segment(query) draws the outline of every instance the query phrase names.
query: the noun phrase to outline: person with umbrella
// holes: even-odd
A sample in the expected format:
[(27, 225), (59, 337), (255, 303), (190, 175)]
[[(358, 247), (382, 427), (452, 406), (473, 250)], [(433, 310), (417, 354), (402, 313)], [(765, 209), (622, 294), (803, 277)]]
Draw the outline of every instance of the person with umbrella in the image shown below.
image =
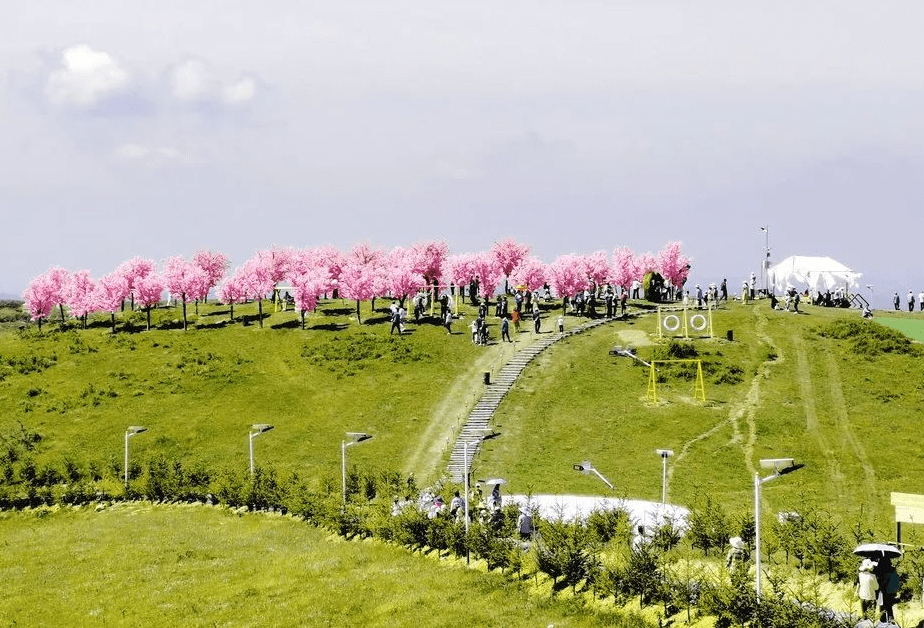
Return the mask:
[(868, 617), (870, 610), (874, 607), (879, 586), (876, 577), (873, 573), (876, 563), (866, 557), (860, 564), (858, 575), (858, 582), (856, 590), (861, 603), (861, 609), (864, 617)]
[(893, 608), (900, 585), (898, 574), (892, 564), (892, 559), (900, 557), (902, 553), (900, 549), (892, 545), (880, 543), (868, 543), (860, 545), (854, 549), (853, 553), (871, 560), (878, 558), (878, 561), (871, 570), (876, 579), (878, 591), (878, 601), (880, 613), (880, 621), (889, 622), (894, 620)]

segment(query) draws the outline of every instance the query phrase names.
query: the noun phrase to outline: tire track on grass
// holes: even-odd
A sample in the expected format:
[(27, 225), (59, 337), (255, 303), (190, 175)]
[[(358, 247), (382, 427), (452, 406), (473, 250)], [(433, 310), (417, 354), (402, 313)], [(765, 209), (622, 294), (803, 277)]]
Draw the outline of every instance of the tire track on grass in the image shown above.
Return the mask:
[(831, 481), (834, 489), (833, 493), (838, 497), (842, 497), (844, 493), (844, 476), (840, 466), (840, 462), (834, 454), (830, 442), (822, 429), (818, 416), (816, 405), (816, 394), (812, 382), (807, 353), (802, 338), (796, 334), (792, 334), (790, 338), (795, 348), (796, 354), (797, 376), (805, 419), (805, 424), (807, 435), (815, 439), (831, 473)]
[(860, 463), (863, 470), (866, 497), (865, 501), (865, 512), (874, 512), (876, 507), (876, 481), (875, 470), (868, 456), (862, 443), (855, 435), (849, 418), (843, 393), (842, 380), (837, 362), (832, 352), (827, 352), (828, 387), (831, 393), (832, 405), (838, 433), (842, 435)]
[[(767, 320), (756, 305), (753, 310), (755, 315), (755, 335), (776, 355), (775, 359), (769, 356), (760, 366), (751, 381), (749, 388), (743, 397), (731, 403), (727, 416), (709, 429), (690, 440), (683, 445), (668, 473), (668, 477), (672, 479), (674, 470), (677, 466), (695, 445), (711, 437), (727, 425), (732, 425), (732, 434), (730, 444), (740, 444), (743, 452), (746, 467), (750, 475), (754, 473), (753, 454), (757, 436), (756, 415), (760, 399), (761, 383), (768, 378), (774, 365), (783, 363), (785, 359), (780, 348), (776, 346), (767, 331)], [(747, 424), (747, 439), (743, 436), (741, 428), (742, 418)]]

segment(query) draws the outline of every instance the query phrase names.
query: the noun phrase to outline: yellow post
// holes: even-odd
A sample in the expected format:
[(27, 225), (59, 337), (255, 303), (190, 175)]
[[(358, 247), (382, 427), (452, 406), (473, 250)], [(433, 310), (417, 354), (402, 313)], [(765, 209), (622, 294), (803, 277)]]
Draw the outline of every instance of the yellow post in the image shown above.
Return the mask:
[(663, 337), (662, 328), (661, 308), (659, 305), (657, 312), (657, 321), (658, 335), (659, 339)]
[(650, 371), (647, 391), (646, 393), (646, 397), (653, 400), (657, 404), (657, 390), (656, 371), (655, 367), (656, 361), (651, 361)]
[[(696, 360), (697, 366), (697, 376), (696, 383), (694, 389), (694, 399), (699, 398), (705, 403), (705, 395), (704, 382), (701, 364), (701, 360)], [(701, 394), (697, 398), (697, 390)]]

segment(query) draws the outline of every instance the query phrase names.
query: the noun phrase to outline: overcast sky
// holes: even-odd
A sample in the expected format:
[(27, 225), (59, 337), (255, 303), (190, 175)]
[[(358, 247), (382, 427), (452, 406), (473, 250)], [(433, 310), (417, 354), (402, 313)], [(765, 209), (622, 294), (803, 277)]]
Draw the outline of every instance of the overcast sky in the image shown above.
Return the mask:
[(30, 279), (54, 264), (100, 276), (135, 254), (158, 260), (207, 248), (227, 253), (236, 267), (261, 247), (334, 245), (344, 250), (362, 240), (385, 248), (444, 238), (454, 253), (483, 250), (511, 235), (548, 263), (561, 253), (586, 253), (625, 245), (642, 254), (677, 239), (694, 262), (692, 282), (728, 280), (733, 286), (761, 266), (768, 224), (774, 262), (792, 254), (831, 256), (861, 272), (881, 305), (893, 291), (924, 290), (924, 220), (920, 212), (924, 179), (924, 3), (855, 1), (705, 2), (640, 0), (485, 2), (155, 0), (7, 0), (0, 28), (0, 201), (3, 233), (0, 294), (20, 295)]

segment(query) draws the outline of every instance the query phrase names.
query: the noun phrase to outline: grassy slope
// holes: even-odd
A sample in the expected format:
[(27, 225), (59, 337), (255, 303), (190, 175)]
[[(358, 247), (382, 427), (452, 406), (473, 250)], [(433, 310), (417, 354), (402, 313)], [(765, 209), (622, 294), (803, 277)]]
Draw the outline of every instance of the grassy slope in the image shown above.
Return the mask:
[[(138, 503), (119, 506), (100, 512), (66, 510), (41, 519), (36, 512), (0, 513), (0, 579), (4, 584), (4, 595), (0, 597), (0, 617), (11, 625), (49, 626), (146, 625), (181, 626), (428, 626), (581, 627), (602, 625), (607, 619), (562, 603), (539, 600), (497, 574), (457, 568), (377, 542), (346, 543), (289, 517), (233, 514), (230, 510), (200, 506), (154, 506)], [(29, 548), (29, 559), (24, 562), (18, 548)]]
[[(105, 327), (77, 331), (32, 333), (22, 339), (15, 333), (0, 334), (0, 370), (8, 375), (0, 384), (0, 402), (8, 409), (0, 420), (0, 433), (10, 433), (19, 421), (45, 436), (38, 455), (40, 461), (72, 457), (85, 464), (98, 459), (104, 466), (121, 465), (124, 429), (129, 423), (147, 426), (151, 431), (132, 440), (133, 461), (158, 456), (202, 461), (210, 466), (247, 465), (248, 430), (250, 423), (273, 423), (277, 429), (254, 440), (257, 462), (271, 463), (283, 471), (334, 472), (339, 470), (339, 444), (344, 431), (369, 431), (376, 439), (350, 451), (350, 461), (399, 470), (414, 439), (431, 420), (431, 410), (442, 402), (441, 392), (480, 355), (461, 332), (449, 339), (441, 327), (421, 324), (406, 338), (389, 337), (383, 315), (364, 312), (368, 325), (353, 323), (336, 301), (308, 321), (308, 331), (297, 327), (294, 313), (275, 313), (261, 330), (257, 325), (206, 326), (227, 317), (227, 310), (203, 306), (199, 329), (110, 334)], [(24, 375), (6, 363), (33, 356), (46, 357), (50, 367)], [(448, 429), (430, 435), (444, 444)], [(235, 308), (235, 316), (254, 308)]]
[[(763, 304), (746, 307), (736, 304), (715, 313), (716, 339), (693, 342), (705, 362), (723, 360), (743, 368), (740, 384), (715, 384), (716, 373), (706, 372), (707, 404), (691, 402), (692, 382), (671, 378), (659, 388), (658, 405), (645, 399), (648, 369), (606, 354), (611, 345), (626, 344), (627, 331), (643, 330), (656, 337), (655, 318), (641, 319), (632, 326), (616, 323), (569, 340), (544, 355), (524, 373), (521, 385), (507, 397), (496, 418), (506, 437), (488, 441), (478, 464), (483, 473), (504, 473), (515, 491), (601, 493), (602, 486), (596, 478), (573, 473), (571, 464), (588, 459), (617, 485), (617, 493), (630, 497), (657, 500), (661, 490), (660, 459), (653, 450), (670, 447), (678, 454), (670, 460), (670, 500), (688, 505), (703, 491), (718, 497), (732, 513), (752, 508), (752, 480), (758, 459), (786, 456), (807, 464), (803, 471), (764, 487), (765, 503), (772, 512), (812, 506), (840, 515), (848, 523), (861, 519), (887, 536), (892, 533), (889, 491), (916, 492), (924, 467), (917, 445), (917, 410), (924, 401), (924, 369), (920, 358), (903, 355), (856, 353), (849, 341), (820, 337), (814, 330), (840, 318), (857, 319), (857, 312), (814, 308), (799, 316), (771, 311)], [(647, 359), (653, 355), (654, 347), (638, 346), (639, 355)], [(725, 341), (724, 330), (734, 329), (734, 342)]]

